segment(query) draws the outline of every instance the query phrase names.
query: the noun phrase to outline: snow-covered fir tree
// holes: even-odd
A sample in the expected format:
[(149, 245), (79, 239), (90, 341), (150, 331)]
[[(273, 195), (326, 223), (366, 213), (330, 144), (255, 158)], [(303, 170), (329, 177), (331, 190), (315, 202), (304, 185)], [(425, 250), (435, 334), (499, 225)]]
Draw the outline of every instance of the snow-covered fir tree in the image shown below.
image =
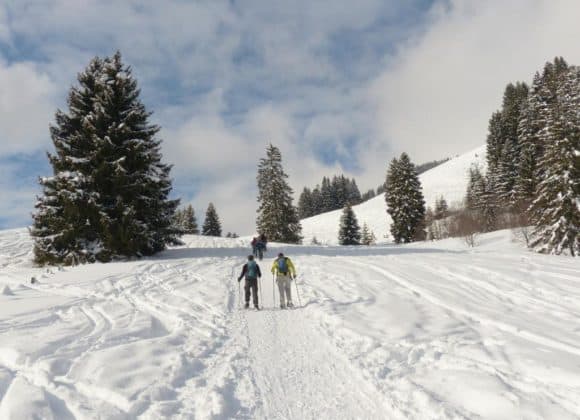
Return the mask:
[(537, 186), (542, 176), (542, 170), (538, 167), (538, 163), (543, 157), (545, 146), (542, 133), (546, 130), (548, 109), (550, 104), (554, 103), (558, 95), (558, 89), (569, 66), (563, 58), (558, 57), (552, 62), (545, 63), (542, 73), (537, 72), (534, 77), (533, 83), (530, 89), (527, 100), (518, 125), (518, 141), (520, 145), (519, 154), (519, 163), (518, 172), (514, 188), (515, 192), (515, 202), (519, 208), (525, 208), (535, 198)]
[(485, 189), (484, 177), (479, 166), (474, 165), (470, 167), (466, 194), (465, 201), (465, 208), (469, 210), (474, 211), (479, 209), (479, 204), (481, 201), (483, 193)]
[(385, 186), (385, 197), (387, 205), (387, 211), (392, 218), (391, 231), (393, 238), (396, 243), (405, 243), (414, 241), (423, 237), (425, 209), (425, 204), (422, 192), (422, 188), (417, 174), (415, 168), (407, 154), (403, 153), (399, 159), (393, 159), (388, 170)]
[(336, 202), (335, 197), (330, 179), (326, 177), (323, 177), (321, 188), (321, 200), (322, 200), (321, 204), (322, 212), (328, 212), (336, 209)]
[(312, 190), (311, 197), (311, 216), (317, 215), (323, 213), (324, 211), (322, 205), (322, 195), (320, 189), (320, 185), (317, 184), (315, 188)]
[(360, 245), (361, 241), (361, 234), (357, 219), (355, 214), (350, 204), (347, 204), (343, 210), (340, 220), (339, 232), (338, 239), (340, 245)]
[(257, 182), (258, 186), (258, 204), (257, 231), (266, 235), (269, 241), (292, 243), (300, 243), (302, 239), (300, 222), (297, 209), (293, 204), (293, 191), (287, 181), (288, 175), (283, 171), (281, 154), (278, 148), (270, 144), (266, 151), (266, 157), (261, 159), (258, 166)]
[(546, 128), (540, 135), (545, 148), (545, 152), (538, 164), (538, 171), (542, 174), (531, 209), (535, 226), (531, 247), (540, 252), (558, 254), (568, 252), (574, 256), (580, 254), (580, 85), (580, 67), (570, 67), (564, 74), (556, 92), (556, 96), (546, 109)]
[(487, 141), (487, 152), (488, 174), (494, 174), (495, 180), (491, 194), (495, 194), (497, 200), (503, 202), (507, 207), (515, 203), (515, 187), (518, 171), (520, 148), (518, 137), (518, 125), (521, 117), (525, 112), (529, 87), (524, 83), (510, 84), (505, 88), (501, 110), (493, 114), (490, 120)]
[(209, 203), (208, 207), (206, 211), (205, 218), (202, 228), (202, 235), (207, 236), (211, 236), (220, 237), (222, 234), (222, 229), (220, 220), (214, 205), (213, 203)]
[[(171, 189), (170, 166), (161, 162), (160, 141), (155, 137), (160, 128), (148, 122), (150, 114), (139, 100), (139, 91), (130, 67), (123, 65), (119, 52), (112, 57), (95, 58), (78, 77), (79, 86), (71, 89), (68, 99), (69, 112), (57, 111), (55, 125), (51, 127), (51, 135), (56, 153), (48, 155), (55, 175), (40, 179), (44, 194), (38, 201), (31, 232), (35, 240), (35, 259), (38, 264), (106, 261), (118, 257), (149, 255), (164, 249), (166, 245), (177, 240), (172, 221), (179, 200), (169, 200), (168, 196)], [(66, 235), (62, 228), (64, 218), (68, 227)]]
[(362, 196), (359, 189), (355, 179), (353, 178), (350, 180), (347, 179), (347, 184), (348, 188), (347, 189), (348, 193), (347, 198), (347, 202), (351, 204), (351, 205), (355, 205), (361, 203), (362, 201)]
[(184, 233), (189, 234), (195, 234), (195, 235), (199, 234), (199, 230), (196, 217), (195, 212), (192, 205), (190, 204), (183, 210), (182, 219), (182, 228)]

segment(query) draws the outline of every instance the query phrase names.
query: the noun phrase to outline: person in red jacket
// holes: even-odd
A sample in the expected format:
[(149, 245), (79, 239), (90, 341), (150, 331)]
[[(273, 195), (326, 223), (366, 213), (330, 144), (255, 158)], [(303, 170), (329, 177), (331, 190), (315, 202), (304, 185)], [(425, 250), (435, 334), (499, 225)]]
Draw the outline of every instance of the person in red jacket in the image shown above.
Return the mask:
[(249, 308), (250, 298), (251, 294), (253, 298), (254, 307), (259, 310), (258, 297), (258, 278), (261, 278), (261, 273), (259, 265), (256, 262), (253, 255), (248, 255), (248, 262), (242, 267), (242, 272), (238, 278), (239, 283), (244, 276), (245, 278), (245, 284), (244, 288), (245, 292), (245, 308)]

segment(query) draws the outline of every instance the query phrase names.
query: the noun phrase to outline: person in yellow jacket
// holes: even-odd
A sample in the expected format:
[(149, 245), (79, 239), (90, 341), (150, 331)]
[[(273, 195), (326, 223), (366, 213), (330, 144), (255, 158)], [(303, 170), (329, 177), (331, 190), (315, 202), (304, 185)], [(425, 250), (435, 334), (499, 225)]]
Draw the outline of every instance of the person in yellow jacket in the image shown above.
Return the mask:
[(292, 302), (291, 291), (291, 282), (296, 276), (296, 270), (291, 260), (282, 253), (278, 253), (278, 257), (273, 263), (271, 271), (276, 277), (276, 281), (278, 285), (280, 296), (280, 305), (281, 309), (290, 308), (294, 306)]

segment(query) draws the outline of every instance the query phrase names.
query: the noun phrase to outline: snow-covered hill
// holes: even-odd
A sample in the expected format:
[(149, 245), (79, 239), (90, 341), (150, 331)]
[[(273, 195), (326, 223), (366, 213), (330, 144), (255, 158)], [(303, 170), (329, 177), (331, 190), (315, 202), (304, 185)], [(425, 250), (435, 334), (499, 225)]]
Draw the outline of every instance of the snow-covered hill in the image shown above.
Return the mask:
[[(55, 419), (385, 419), (580, 419), (580, 268), (577, 259), (531, 254), (511, 239), (510, 231), (496, 232), (480, 237), (478, 248), (468, 249), (458, 240), (370, 247), (320, 247), (271, 245), (267, 260), (262, 262), (262, 312), (240, 310), (237, 277), (247, 251), (239, 241), (188, 236), (185, 245), (144, 260), (53, 269), (34, 268), (31, 263), (31, 243), (26, 230), (0, 231), (0, 420)], [(300, 309), (281, 311), (275, 301), (269, 267), (276, 252), (285, 251), (297, 265)]]
[[(477, 164), (485, 171), (485, 145), (474, 150), (454, 158), (420, 175), (426, 206), (434, 207), (435, 200), (442, 195), (450, 206), (457, 205), (464, 199), (468, 178), (468, 171), (472, 164)], [(386, 206), (383, 194), (354, 207), (353, 208), (361, 227), (366, 222), (369, 227), (375, 234), (379, 242), (389, 241), (388, 236), (390, 220), (386, 211)], [(324, 244), (337, 244), (339, 223), (342, 210), (334, 211), (301, 220), (305, 245), (311, 243), (313, 237)]]

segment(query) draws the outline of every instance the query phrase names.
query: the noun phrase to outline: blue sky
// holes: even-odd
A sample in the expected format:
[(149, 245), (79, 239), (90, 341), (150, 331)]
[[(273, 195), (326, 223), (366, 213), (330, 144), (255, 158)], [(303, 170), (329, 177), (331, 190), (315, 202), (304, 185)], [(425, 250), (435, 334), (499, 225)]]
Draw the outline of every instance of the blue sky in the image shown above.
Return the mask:
[(0, 229), (28, 225), (37, 189), (36, 177), (51, 174), (44, 153), (52, 148), (47, 128), (57, 107), (65, 107), (65, 94), (93, 55), (109, 55), (119, 48), (126, 62), (132, 66), (142, 89), (142, 99), (161, 127), (165, 160), (173, 164), (175, 195), (194, 205), (200, 217), (210, 200), (215, 203), (227, 232), (251, 233), (255, 218), (255, 169), (269, 141), (279, 146), (294, 189), (315, 185), (323, 176), (343, 172), (356, 177), (362, 190), (382, 183), (387, 161), (404, 150), (417, 162), (461, 153), (484, 143), (488, 115), (499, 106), (503, 85), (512, 80), (527, 80), (544, 61), (562, 53), (573, 63), (578, 29), (569, 15), (578, 16), (577, 1), (520, 0), (508, 1), (443, 0), (285, 1), (275, 0), (205, 1), (4, 0), (0, 5), (0, 195)]

